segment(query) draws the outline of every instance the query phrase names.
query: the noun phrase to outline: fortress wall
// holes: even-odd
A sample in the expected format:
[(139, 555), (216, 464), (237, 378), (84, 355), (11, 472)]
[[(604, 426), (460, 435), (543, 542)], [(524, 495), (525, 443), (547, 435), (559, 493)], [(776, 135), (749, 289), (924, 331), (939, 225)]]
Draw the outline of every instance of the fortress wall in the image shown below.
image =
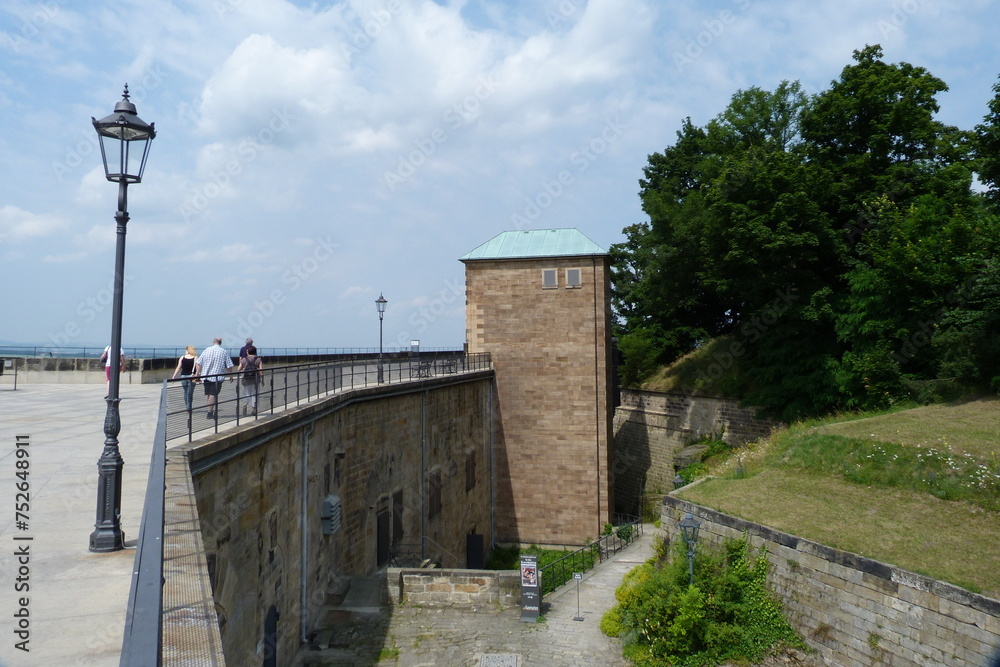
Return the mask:
[(663, 499), (661, 522), (671, 539), (680, 539), (678, 525), (685, 511), (691, 511), (701, 523), (698, 543), (722, 544), (726, 538), (737, 539), (748, 533), (752, 548), (766, 548), (771, 566), (769, 582), (784, 604), (786, 616), (814, 649), (831, 665), (918, 665), (948, 667), (956, 665), (987, 665), (1000, 647), (1000, 601), (970, 592), (953, 585), (848, 552), (841, 551), (669, 496)]
[[(257, 422), (251, 426), (169, 449), (168, 460), (183, 458), (192, 475), (198, 516), (227, 664), (259, 664), (268, 610), (277, 611), (277, 664), (287, 664), (299, 649), (303, 616), (307, 632), (323, 624), (331, 596), (348, 589), (351, 577), (370, 577), (385, 568), (385, 553), (411, 544), (426, 557), (448, 567), (465, 567), (467, 534), (481, 533), (487, 546), (492, 543), (491, 524), (490, 407), (492, 372), (348, 391)], [(324, 535), (322, 518), (325, 498), (339, 498), (335, 533)], [(306, 581), (306, 598), (303, 606), (301, 582)]]
[(622, 389), (621, 403), (616, 409), (614, 417), (614, 452), (613, 471), (617, 511), (638, 515), (638, 501), (641, 491), (664, 493), (672, 489), (676, 473), (674, 457), (682, 448), (703, 437), (721, 437), (725, 442), (735, 445), (744, 444), (769, 435), (780, 423), (757, 418), (755, 408), (740, 406), (737, 400), (684, 394)]

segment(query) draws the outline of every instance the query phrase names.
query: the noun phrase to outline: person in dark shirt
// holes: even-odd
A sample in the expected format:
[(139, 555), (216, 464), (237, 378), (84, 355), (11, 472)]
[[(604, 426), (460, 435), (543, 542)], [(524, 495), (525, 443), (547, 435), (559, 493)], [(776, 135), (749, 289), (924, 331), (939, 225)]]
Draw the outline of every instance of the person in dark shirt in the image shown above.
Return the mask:
[(195, 346), (187, 346), (185, 354), (178, 359), (178, 363), (172, 376), (173, 380), (181, 376), (184, 395), (185, 406), (188, 411), (192, 410), (193, 395), (194, 389), (194, 381), (192, 378), (195, 368), (195, 362), (197, 358), (197, 352)]

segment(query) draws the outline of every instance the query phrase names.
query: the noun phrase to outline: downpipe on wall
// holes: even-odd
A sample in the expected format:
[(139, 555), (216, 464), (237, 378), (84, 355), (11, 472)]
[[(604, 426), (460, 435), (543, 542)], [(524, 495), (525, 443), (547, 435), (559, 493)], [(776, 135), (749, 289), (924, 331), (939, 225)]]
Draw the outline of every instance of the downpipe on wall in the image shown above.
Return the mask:
[(301, 430), (302, 457), (301, 468), (301, 487), (302, 491), (300, 517), (301, 549), (300, 582), (300, 640), (303, 645), (307, 642), (307, 588), (308, 534), (307, 514), (308, 504), (308, 467), (309, 439), (315, 427), (315, 421), (311, 421)]

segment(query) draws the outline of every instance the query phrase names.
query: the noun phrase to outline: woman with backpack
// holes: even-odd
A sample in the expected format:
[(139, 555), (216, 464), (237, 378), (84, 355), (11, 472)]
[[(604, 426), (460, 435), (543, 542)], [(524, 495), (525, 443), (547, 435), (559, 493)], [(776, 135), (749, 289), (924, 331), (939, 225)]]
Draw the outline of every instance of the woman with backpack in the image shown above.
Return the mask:
[(257, 415), (257, 400), (259, 387), (263, 382), (263, 364), (261, 359), (257, 354), (256, 346), (250, 345), (246, 349), (247, 355), (241, 358), (238, 370), (241, 374), (240, 376), (242, 385), (243, 395), (242, 413), (246, 415), (250, 407), (252, 417)]

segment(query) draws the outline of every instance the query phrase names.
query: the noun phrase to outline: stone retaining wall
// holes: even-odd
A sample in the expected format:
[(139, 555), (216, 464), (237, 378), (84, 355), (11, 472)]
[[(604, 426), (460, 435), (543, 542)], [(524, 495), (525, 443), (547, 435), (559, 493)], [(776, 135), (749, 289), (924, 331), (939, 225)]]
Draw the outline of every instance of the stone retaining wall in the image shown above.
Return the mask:
[(488, 606), (512, 607), (520, 604), (520, 580), (518, 571), (421, 569), (389, 568), (388, 575), (389, 601), (392, 606), (404, 603), (433, 607), (482, 608)]
[(784, 604), (787, 617), (824, 660), (833, 665), (919, 665), (949, 667), (957, 665), (988, 665), (1000, 646), (1000, 602), (900, 568), (829, 547), (667, 496), (662, 509), (662, 526), (673, 539), (677, 537), (679, 521), (685, 511), (691, 511), (701, 523), (698, 542), (720, 544), (727, 538), (737, 539), (748, 533), (753, 548), (765, 547), (772, 567), (768, 580)]
[[(250, 424), (168, 449), (168, 461), (179, 461), (191, 479), (197, 522), (210, 582), (198, 580), (203, 590), (211, 591), (227, 665), (261, 664), (265, 627), (275, 611), (278, 664), (289, 664), (299, 649), (302, 632), (318, 631), (328, 624), (324, 609), (334, 604), (344, 578), (371, 577), (380, 570), (394, 542), (428, 541), (430, 559), (460, 566), (467, 561), (467, 535), (481, 533), (485, 544), (492, 544), (491, 503), (492, 472), (491, 425), (492, 370), (353, 389), (292, 408)], [(178, 550), (173, 533), (167, 535), (164, 550), (170, 559)]]
[(621, 404), (616, 409), (614, 420), (614, 456), (612, 468), (616, 498), (616, 512), (640, 515), (640, 495), (643, 491), (664, 493), (672, 489), (675, 475), (674, 455), (687, 445), (703, 437), (720, 437), (730, 445), (744, 444), (769, 435), (781, 423), (757, 418), (755, 408), (740, 406), (737, 400), (703, 396), (622, 389)]

